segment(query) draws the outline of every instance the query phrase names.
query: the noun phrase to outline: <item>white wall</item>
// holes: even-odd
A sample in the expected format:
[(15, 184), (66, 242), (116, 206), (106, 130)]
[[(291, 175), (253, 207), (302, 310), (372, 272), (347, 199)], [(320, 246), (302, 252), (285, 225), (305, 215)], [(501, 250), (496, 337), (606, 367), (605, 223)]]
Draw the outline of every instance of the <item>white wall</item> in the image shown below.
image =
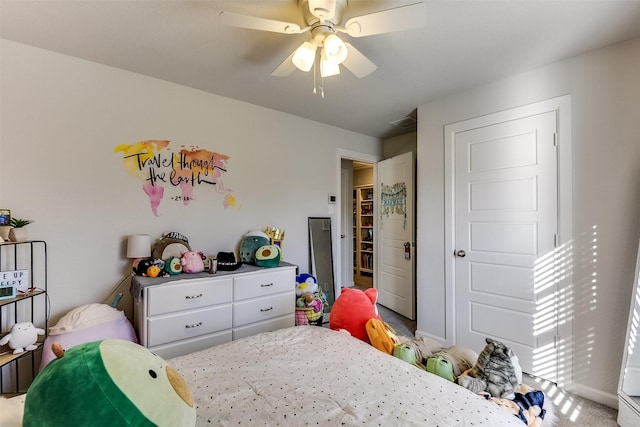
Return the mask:
[(567, 94), (572, 96), (573, 230), (573, 383), (578, 393), (610, 405), (616, 405), (615, 394), (619, 375), (640, 227), (640, 38), (563, 61), (502, 81), (420, 106), (418, 110), (418, 193), (417, 248), (420, 261), (417, 268), (418, 332), (438, 337), (445, 337), (444, 241), (444, 143), (443, 128), (447, 124)]
[(408, 152), (414, 152), (414, 160), (417, 144), (417, 132), (411, 132), (409, 133), (386, 139), (383, 142), (383, 154), (385, 160)]
[[(381, 140), (256, 106), (125, 71), (31, 47), (2, 39), (1, 50), (0, 207), (11, 209), (14, 216), (36, 220), (28, 229), (31, 238), (46, 240), (49, 248), (49, 287), (53, 320), (75, 306), (105, 300), (113, 286), (131, 269), (125, 257), (126, 235), (148, 232), (154, 239), (166, 231), (178, 231), (189, 237), (191, 246), (208, 254), (234, 250), (247, 231), (273, 226), (286, 229), (283, 247), (284, 260), (299, 265), (301, 272), (308, 271), (307, 216), (329, 216), (327, 195), (339, 193), (337, 154), (338, 149), (381, 155)], [(223, 182), (237, 198), (238, 207), (224, 209), (222, 196), (208, 188), (197, 187), (197, 200), (186, 206), (165, 197), (159, 209), (160, 216), (154, 216), (139, 181), (129, 175), (122, 165), (122, 154), (113, 152), (116, 146), (151, 139), (168, 139), (174, 147), (193, 145), (230, 156)]]

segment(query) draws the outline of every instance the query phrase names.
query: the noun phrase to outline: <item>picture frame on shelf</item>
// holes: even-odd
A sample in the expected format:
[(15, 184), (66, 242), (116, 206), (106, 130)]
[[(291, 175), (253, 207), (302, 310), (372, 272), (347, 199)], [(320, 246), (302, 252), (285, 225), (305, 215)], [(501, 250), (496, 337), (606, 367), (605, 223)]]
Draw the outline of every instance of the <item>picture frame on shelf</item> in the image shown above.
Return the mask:
[(11, 217), (11, 213), (10, 209), (0, 209), (0, 226), (10, 226)]

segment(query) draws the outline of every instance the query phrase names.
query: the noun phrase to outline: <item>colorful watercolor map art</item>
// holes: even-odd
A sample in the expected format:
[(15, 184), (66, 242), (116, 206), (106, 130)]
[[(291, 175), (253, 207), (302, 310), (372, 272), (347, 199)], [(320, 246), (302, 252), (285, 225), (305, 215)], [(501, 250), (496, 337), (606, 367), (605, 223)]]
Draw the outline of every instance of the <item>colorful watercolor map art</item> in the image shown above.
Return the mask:
[(229, 156), (193, 146), (189, 148), (182, 146), (177, 150), (171, 149), (169, 140), (149, 140), (137, 142), (133, 144), (120, 144), (114, 149), (114, 153), (122, 152), (123, 156), (123, 163), (129, 174), (142, 182), (142, 189), (149, 199), (152, 212), (155, 216), (159, 216), (158, 208), (165, 197), (165, 190), (169, 195), (169, 199), (175, 201), (181, 201), (185, 206), (195, 199), (195, 189), (203, 187), (210, 187), (216, 192), (223, 195), (223, 207), (236, 207), (236, 200), (231, 190), (225, 187), (221, 179), (222, 175), (227, 171), (226, 164)]

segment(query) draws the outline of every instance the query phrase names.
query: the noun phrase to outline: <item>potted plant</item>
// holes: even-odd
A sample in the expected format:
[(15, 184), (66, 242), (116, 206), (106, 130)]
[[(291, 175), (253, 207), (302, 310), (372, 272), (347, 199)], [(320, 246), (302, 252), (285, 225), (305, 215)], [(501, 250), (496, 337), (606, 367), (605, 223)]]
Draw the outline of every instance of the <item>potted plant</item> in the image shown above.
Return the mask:
[(23, 227), (33, 222), (33, 220), (22, 219), (11, 217), (10, 224), (13, 228), (10, 230), (9, 235), (10, 240), (14, 242), (23, 242), (27, 240), (28, 236), (27, 230)]

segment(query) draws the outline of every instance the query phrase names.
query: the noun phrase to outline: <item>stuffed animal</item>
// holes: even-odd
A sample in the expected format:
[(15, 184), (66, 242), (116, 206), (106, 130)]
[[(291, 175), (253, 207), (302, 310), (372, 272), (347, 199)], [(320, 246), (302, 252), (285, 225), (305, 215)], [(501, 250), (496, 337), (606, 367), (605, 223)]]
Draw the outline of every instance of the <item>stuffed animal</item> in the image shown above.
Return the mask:
[(181, 257), (182, 271), (185, 273), (199, 273), (204, 271), (204, 261), (207, 257), (200, 251), (186, 251), (181, 253)]
[(422, 368), (419, 364), (420, 362), (417, 357), (416, 352), (413, 348), (405, 343), (401, 343), (395, 346), (392, 354), (393, 356), (413, 365)]
[(152, 258), (166, 260), (172, 257), (180, 257), (182, 252), (191, 250), (188, 240), (185, 236), (177, 232), (169, 232), (163, 234), (161, 238), (153, 244), (152, 254)]
[(377, 298), (378, 294), (376, 288), (369, 288), (364, 291), (353, 288), (342, 288), (341, 292), (333, 305), (329, 321), (330, 329), (337, 330), (346, 330), (353, 336), (367, 343), (371, 343), (368, 336), (366, 328), (366, 322), (373, 318), (381, 319), (376, 306)]
[(372, 318), (366, 322), (365, 326), (369, 340), (373, 346), (379, 350), (391, 355), (394, 351), (395, 347), (400, 343), (395, 331), (388, 323), (376, 318)]
[(166, 272), (163, 271), (165, 266), (165, 262), (161, 259), (157, 258), (145, 258), (138, 261), (134, 268), (134, 273), (140, 276), (153, 277), (164, 276)]
[(268, 268), (271, 267), (276, 267), (280, 264), (281, 254), (280, 248), (276, 245), (265, 245), (258, 248), (255, 252), (255, 265)]
[(30, 322), (20, 322), (14, 324), (11, 328), (9, 333), (0, 340), (0, 345), (4, 345), (8, 343), (9, 347), (14, 350), (12, 354), (17, 354), (36, 349), (37, 335), (45, 335), (45, 329), (37, 328)]
[(308, 292), (296, 298), (296, 307), (300, 308), (305, 307), (312, 302), (313, 298), (313, 294), (309, 292)]
[(440, 355), (433, 355), (429, 357), (428, 356), (425, 369), (426, 371), (434, 374), (453, 382), (455, 379), (453, 366), (450, 361), (446, 359)]
[(55, 325), (49, 327), (49, 333), (43, 344), (42, 353), (39, 371), (42, 371), (47, 364), (56, 359), (56, 355), (52, 352), (52, 344), (59, 344), (63, 349), (68, 349), (76, 345), (94, 341), (109, 339), (121, 339), (134, 342), (138, 341), (135, 330), (124, 312), (106, 304), (92, 303), (74, 308), (61, 317)]
[(174, 256), (170, 257), (166, 260), (164, 270), (170, 275), (177, 275), (181, 273), (182, 273), (182, 266), (181, 262), (180, 257), (172, 257)]
[(240, 260), (244, 263), (255, 263), (256, 259), (255, 256), (256, 251), (261, 247), (270, 244), (270, 240), (267, 234), (261, 231), (250, 231), (244, 235), (240, 245), (239, 254)]
[(450, 365), (453, 371), (453, 377), (455, 378), (459, 377), (462, 373), (472, 368), (477, 362), (478, 358), (478, 354), (470, 348), (455, 345), (435, 351), (430, 357), (439, 357), (447, 361)]
[(53, 344), (57, 358), (50, 362), (34, 380), (27, 393), (23, 421), (23, 427), (72, 426), (112, 427), (129, 426), (194, 426), (196, 421), (196, 409), (189, 387), (179, 373), (159, 357), (144, 347), (125, 340), (109, 339), (77, 345), (63, 352), (60, 346)]
[(517, 357), (513, 351), (502, 342), (486, 338), (486, 345), (478, 357), (476, 364), (457, 378), (457, 383), (462, 386), (476, 393), (487, 392), (493, 397), (497, 397), (509, 399), (513, 399), (515, 395), (514, 392), (516, 388), (522, 381), (522, 371)]
[(299, 297), (306, 293), (312, 293), (310, 294), (316, 293), (318, 289), (317, 280), (315, 277), (307, 273), (304, 273), (296, 276), (296, 296)]
[(486, 399), (494, 403), (507, 410), (524, 422), (527, 427), (540, 427), (544, 425), (555, 425), (555, 415), (553, 409), (553, 405), (544, 405), (545, 397), (543, 392), (539, 390), (535, 390), (524, 384), (520, 384), (516, 390), (514, 399), (510, 399), (491, 397), (488, 393), (484, 393)]

